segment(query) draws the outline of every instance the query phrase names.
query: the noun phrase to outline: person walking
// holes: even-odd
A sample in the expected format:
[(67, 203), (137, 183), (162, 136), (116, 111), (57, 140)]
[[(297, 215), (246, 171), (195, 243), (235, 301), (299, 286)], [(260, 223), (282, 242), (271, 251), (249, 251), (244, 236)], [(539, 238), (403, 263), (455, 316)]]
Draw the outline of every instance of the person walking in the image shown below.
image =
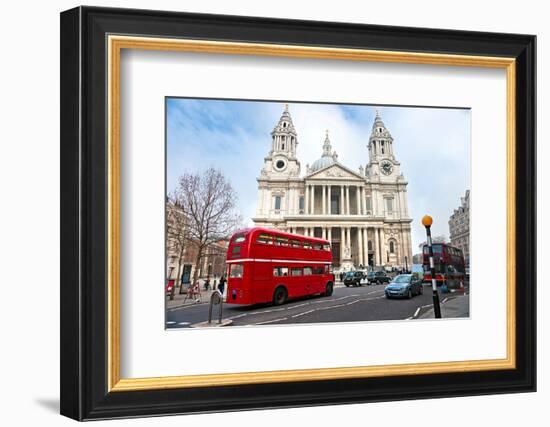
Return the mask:
[(224, 275), (222, 275), (219, 282), (218, 289), (223, 296), (224, 293), (226, 280)]

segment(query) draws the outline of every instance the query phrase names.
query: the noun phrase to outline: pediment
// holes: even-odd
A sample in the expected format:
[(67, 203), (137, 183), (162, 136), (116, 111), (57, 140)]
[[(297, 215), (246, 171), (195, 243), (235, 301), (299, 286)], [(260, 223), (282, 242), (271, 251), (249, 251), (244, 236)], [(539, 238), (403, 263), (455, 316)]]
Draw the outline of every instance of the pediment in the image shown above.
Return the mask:
[(357, 173), (351, 170), (340, 164), (333, 164), (311, 174), (305, 177), (308, 179), (332, 179), (355, 180), (363, 180), (366, 178)]

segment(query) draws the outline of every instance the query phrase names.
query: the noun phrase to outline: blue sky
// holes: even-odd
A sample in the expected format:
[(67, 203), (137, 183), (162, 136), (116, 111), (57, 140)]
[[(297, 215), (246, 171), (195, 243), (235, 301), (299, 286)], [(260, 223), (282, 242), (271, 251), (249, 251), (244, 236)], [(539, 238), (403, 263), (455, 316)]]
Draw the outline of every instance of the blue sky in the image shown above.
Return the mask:
[[(448, 235), (448, 220), (454, 209), (459, 206), (461, 197), (470, 186), (470, 111), (466, 109), (429, 108), (297, 103), (289, 102), (289, 108), (298, 136), (297, 156), (301, 163), (303, 176), (307, 164), (311, 164), (321, 156), (325, 132), (328, 128), (333, 149), (337, 151), (341, 163), (354, 170), (369, 163), (367, 145), (377, 108), (394, 139), (394, 153), (408, 182), (409, 211), (412, 218), (413, 253), (418, 252), (418, 244), (425, 240), (425, 232), (419, 221), (426, 212), (433, 216), (432, 235)], [(278, 121), (284, 108), (284, 103), (278, 102), (215, 100), (169, 98), (167, 104), (167, 191), (171, 192), (175, 187), (178, 177), (186, 172), (199, 172), (212, 166), (223, 171), (239, 195), (237, 205), (248, 224), (256, 211), (257, 179), (263, 166), (263, 160), (270, 150), (271, 138), (270, 133)]]

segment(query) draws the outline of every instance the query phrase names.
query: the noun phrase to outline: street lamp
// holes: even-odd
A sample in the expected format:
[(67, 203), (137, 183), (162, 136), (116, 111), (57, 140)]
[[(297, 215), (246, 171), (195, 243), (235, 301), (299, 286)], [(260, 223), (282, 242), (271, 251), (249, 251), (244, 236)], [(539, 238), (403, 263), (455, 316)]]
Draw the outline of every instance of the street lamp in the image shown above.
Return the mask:
[(434, 264), (432, 243), (431, 234), (431, 225), (433, 224), (433, 220), (431, 216), (425, 215), (422, 219), (422, 224), (426, 229), (427, 239), (427, 243), (429, 251), (429, 257), (431, 276), (433, 295), (433, 304), (434, 308), (435, 318), (441, 318), (441, 314), (439, 298), (435, 276), (435, 268)]

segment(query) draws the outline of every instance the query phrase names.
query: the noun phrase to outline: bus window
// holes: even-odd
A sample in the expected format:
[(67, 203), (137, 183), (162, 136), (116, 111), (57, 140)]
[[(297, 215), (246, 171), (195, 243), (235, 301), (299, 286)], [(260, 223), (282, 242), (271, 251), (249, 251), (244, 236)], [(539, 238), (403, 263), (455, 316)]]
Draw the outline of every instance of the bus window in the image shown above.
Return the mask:
[(239, 234), (241, 235), (236, 235), (233, 240), (233, 242), (234, 244), (241, 243), (245, 241), (245, 235)]
[(313, 274), (312, 269), (311, 267), (304, 267), (303, 272), (304, 276), (312, 275)]
[(331, 249), (330, 244), (323, 244), (323, 249), (326, 251), (330, 251)]
[(296, 248), (300, 248), (301, 246), (300, 241), (296, 240), (292, 240), (290, 241), (291, 247)]
[(242, 278), (243, 274), (243, 265), (241, 264), (231, 264), (230, 266), (230, 270), (229, 277), (232, 278)]
[(304, 249), (312, 249), (312, 246), (310, 242), (303, 242), (303, 245)]
[(273, 270), (273, 276), (278, 277), (288, 276), (288, 268), (286, 267), (274, 267)]
[(313, 274), (318, 275), (322, 275), (324, 271), (324, 268), (322, 267), (314, 267), (313, 270)]
[(275, 245), (278, 246), (283, 246), (287, 247), (289, 245), (288, 240), (288, 238), (279, 236), (276, 236), (275, 239)]
[(232, 254), (240, 254), (241, 246), (234, 246), (232, 249)]
[(292, 268), (291, 271), (291, 276), (302, 276), (302, 268)]
[(322, 249), (322, 245), (319, 243), (314, 243), (313, 247), (314, 247), (315, 250), (320, 250)]
[(270, 244), (270, 245), (273, 244), (273, 239), (271, 235), (267, 234), (260, 234), (257, 239), (256, 241), (257, 243)]

